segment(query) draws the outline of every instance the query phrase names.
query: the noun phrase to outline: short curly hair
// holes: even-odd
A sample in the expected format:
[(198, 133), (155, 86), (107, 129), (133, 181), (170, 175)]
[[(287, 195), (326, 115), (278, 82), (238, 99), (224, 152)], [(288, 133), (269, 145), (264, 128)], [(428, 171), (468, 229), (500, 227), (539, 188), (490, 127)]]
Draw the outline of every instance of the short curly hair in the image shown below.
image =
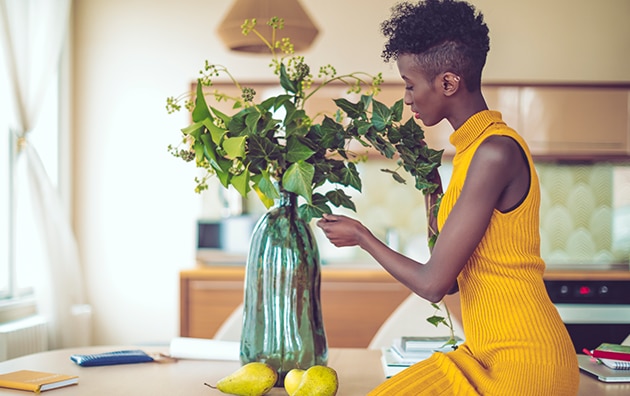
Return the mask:
[(425, 0), (414, 4), (407, 2), (399, 3), (392, 8), (392, 17), (381, 24), (382, 34), (388, 39), (382, 53), (384, 61), (397, 60), (401, 54), (413, 54), (431, 81), (440, 73), (450, 71), (463, 77), (468, 91), (479, 90), (481, 83), (481, 76), (489, 48), (489, 31), (482, 14), (467, 2), (451, 0)]

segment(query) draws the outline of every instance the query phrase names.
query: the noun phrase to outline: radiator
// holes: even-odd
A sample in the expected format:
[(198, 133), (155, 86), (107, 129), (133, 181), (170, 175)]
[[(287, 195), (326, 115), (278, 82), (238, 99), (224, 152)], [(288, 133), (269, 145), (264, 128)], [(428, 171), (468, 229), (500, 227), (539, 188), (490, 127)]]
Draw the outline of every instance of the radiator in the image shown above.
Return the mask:
[(48, 349), (47, 322), (43, 316), (35, 315), (26, 318), (2, 324), (0, 324), (0, 361), (6, 360), (33, 353), (44, 351)]

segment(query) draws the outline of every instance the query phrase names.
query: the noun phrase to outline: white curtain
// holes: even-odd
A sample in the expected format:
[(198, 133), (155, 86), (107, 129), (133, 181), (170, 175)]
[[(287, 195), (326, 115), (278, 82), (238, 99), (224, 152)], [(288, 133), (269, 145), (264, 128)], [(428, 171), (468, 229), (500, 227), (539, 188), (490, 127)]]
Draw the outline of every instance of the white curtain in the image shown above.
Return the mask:
[(35, 284), (39, 312), (49, 319), (49, 348), (54, 349), (89, 344), (91, 331), (91, 311), (85, 300), (82, 272), (76, 241), (58, 191), (51, 182), (43, 166), (36, 149), (29, 141), (29, 134), (36, 124), (41, 108), (41, 100), (57, 72), (64, 41), (68, 32), (71, 0), (0, 0), (0, 34), (10, 79), (16, 123), (11, 127), (16, 139), (18, 159), (27, 170), (24, 174), (28, 181), (33, 217), (38, 222), (45, 248), (45, 261), (37, 271), (45, 276)]

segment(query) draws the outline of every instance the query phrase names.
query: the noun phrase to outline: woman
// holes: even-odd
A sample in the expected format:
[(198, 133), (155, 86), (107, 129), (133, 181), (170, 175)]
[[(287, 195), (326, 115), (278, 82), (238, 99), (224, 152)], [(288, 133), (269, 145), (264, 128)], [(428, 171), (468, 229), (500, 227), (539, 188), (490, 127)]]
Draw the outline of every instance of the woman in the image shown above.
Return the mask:
[(527, 146), (523, 139), (502, 120), (500, 112), (489, 111), (481, 91), (481, 76), (489, 46), (488, 29), (481, 15), (468, 3), (449, 0), (426, 0), (417, 4), (403, 3), (394, 7), (391, 18), (382, 24), (382, 31), (388, 39), (383, 54), (384, 61), (395, 60), (406, 87), (404, 102), (428, 127), (446, 119), (455, 130), (449, 138), (455, 149), (452, 178), (441, 202), (438, 217), (439, 236), (428, 261), (423, 265), (388, 248), (358, 221), (339, 215), (327, 215), (317, 223), (335, 246), (359, 246), (373, 256), (388, 272), (418, 295), (432, 302), (438, 302), (448, 293), (459, 289), (466, 342), (453, 352), (436, 354), (384, 382), (371, 395), (564, 395), (576, 395), (579, 382), (579, 372), (575, 350), (557, 311), (548, 297), (543, 281), (544, 262), (540, 256), (539, 218), (540, 195), (538, 178)]

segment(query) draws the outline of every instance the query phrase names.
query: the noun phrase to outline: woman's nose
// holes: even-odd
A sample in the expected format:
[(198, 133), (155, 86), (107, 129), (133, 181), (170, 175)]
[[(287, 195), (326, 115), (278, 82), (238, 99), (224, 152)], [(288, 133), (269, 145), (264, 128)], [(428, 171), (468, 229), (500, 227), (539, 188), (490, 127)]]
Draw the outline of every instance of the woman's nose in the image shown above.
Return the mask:
[(405, 105), (410, 106), (413, 104), (412, 96), (410, 92), (407, 89), (404, 94), (403, 100)]

